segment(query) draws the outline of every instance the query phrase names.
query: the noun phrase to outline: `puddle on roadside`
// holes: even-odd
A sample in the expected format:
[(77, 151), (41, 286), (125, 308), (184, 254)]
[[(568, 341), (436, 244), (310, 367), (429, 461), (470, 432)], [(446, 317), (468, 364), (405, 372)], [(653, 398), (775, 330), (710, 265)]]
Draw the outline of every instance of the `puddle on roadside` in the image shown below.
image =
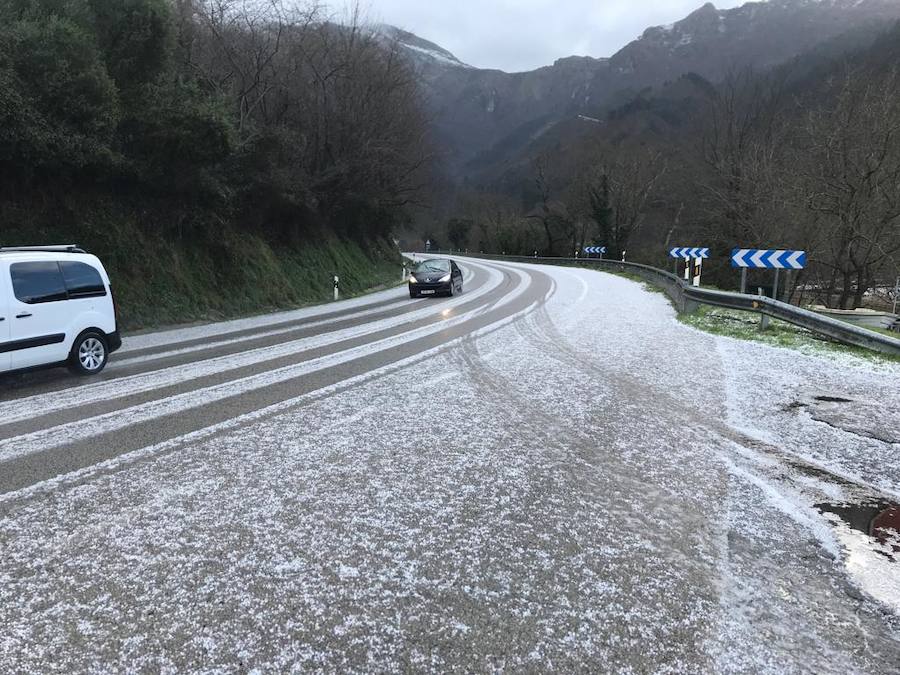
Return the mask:
[(816, 508), (824, 514), (835, 514), (851, 528), (872, 538), (878, 544), (876, 551), (894, 562), (900, 562), (900, 505), (889, 502), (870, 502), (857, 504), (817, 504)]
[[(864, 535), (868, 540), (867, 550), (877, 554), (879, 559), (894, 563), (900, 563), (900, 504), (884, 499), (873, 493), (871, 487), (796, 457), (787, 457), (780, 449), (765, 442), (742, 435), (738, 443), (744, 447), (778, 459), (786, 471), (778, 477), (789, 480), (791, 470), (842, 489), (845, 493), (856, 494), (857, 501), (815, 503), (814, 507), (822, 514), (836, 516), (853, 531)], [(836, 522), (832, 519), (830, 525), (835, 526)]]

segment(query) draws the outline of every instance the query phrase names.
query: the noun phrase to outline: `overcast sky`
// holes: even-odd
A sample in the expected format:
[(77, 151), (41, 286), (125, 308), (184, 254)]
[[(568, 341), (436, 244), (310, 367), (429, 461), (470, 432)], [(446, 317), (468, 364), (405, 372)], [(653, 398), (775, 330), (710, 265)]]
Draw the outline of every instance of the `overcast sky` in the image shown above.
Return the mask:
[[(393, 24), (438, 44), (452, 52), (462, 61), (481, 68), (497, 68), (512, 72), (531, 69), (550, 64), (558, 58), (572, 55), (609, 56), (641, 34), (647, 27), (672, 23), (683, 18), (703, 4), (705, 0), (363, 0), (369, 20)], [(721, 0), (713, 4), (722, 9), (738, 6), (745, 1)]]

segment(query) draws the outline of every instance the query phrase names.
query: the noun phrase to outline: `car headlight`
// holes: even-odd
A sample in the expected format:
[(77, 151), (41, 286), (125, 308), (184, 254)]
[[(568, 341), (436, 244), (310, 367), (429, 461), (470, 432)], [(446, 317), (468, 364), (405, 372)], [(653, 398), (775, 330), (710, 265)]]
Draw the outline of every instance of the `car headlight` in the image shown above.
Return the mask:
[(415, 277), (411, 275), (409, 278), (409, 283), (414, 284), (418, 283), (418, 281)]
[(451, 279), (451, 274), (447, 274), (440, 279), (440, 283), (445, 283), (450, 281)]

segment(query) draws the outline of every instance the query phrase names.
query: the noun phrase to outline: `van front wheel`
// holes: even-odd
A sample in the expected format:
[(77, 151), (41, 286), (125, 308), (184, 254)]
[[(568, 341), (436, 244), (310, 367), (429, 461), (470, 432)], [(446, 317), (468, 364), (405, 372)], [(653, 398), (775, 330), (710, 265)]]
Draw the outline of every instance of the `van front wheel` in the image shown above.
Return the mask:
[(92, 331), (86, 331), (76, 339), (70, 354), (69, 363), (70, 370), (77, 375), (86, 376), (95, 375), (101, 372), (107, 364), (109, 353), (107, 342), (105, 336), (98, 332)]

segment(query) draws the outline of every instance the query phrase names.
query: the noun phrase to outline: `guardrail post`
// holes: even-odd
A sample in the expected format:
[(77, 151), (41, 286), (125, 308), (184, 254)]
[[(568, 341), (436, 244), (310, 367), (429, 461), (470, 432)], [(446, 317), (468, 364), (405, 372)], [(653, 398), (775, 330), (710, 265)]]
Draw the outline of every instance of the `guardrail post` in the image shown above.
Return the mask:
[(689, 314), (693, 314), (697, 312), (699, 308), (699, 303), (683, 295), (682, 305), (683, 309), (682, 313)]

